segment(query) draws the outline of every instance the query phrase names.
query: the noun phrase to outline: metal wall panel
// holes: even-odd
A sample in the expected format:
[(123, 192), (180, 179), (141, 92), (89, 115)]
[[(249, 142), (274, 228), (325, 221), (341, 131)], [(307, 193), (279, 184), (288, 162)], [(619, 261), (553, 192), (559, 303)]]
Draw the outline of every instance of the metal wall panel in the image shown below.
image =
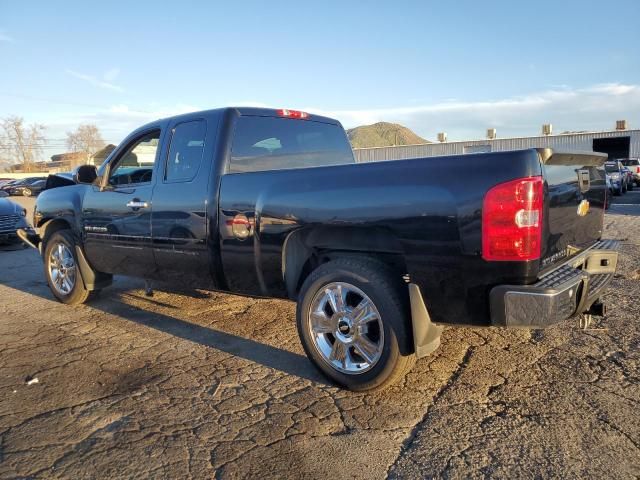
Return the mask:
[(502, 151), (532, 148), (553, 148), (558, 150), (593, 151), (593, 139), (599, 138), (630, 137), (630, 157), (640, 157), (640, 130), (627, 130), (625, 131), (608, 131), (545, 136), (512, 138), (438, 143), (419, 145), (354, 149), (355, 158), (357, 162), (366, 162), (437, 156), (455, 155), (486, 150), (490, 147), (490, 151)]

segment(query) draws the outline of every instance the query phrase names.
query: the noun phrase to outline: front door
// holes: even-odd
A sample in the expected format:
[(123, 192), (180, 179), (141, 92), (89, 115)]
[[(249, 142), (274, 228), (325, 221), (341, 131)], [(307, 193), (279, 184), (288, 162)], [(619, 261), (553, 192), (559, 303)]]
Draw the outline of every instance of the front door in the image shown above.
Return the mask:
[(155, 261), (151, 244), (151, 229), (152, 195), (155, 178), (154, 172), (159, 154), (160, 129), (154, 129), (137, 136), (115, 155), (105, 173), (108, 177), (99, 185), (92, 186), (85, 196), (83, 204), (83, 228), (85, 240), (85, 253), (91, 265), (98, 271), (142, 277), (151, 277), (155, 269)]

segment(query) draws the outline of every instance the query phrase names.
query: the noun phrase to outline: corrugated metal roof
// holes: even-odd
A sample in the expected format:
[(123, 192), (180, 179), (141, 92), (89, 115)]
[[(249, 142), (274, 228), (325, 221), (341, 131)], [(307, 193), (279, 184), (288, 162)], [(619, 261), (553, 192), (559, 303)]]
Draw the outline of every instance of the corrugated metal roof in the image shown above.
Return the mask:
[(502, 151), (532, 148), (553, 148), (559, 150), (570, 150), (593, 151), (593, 139), (600, 138), (630, 137), (630, 157), (640, 157), (640, 130), (628, 130), (620, 131), (615, 130), (609, 131), (572, 133), (544, 136), (522, 137), (474, 140), (389, 147), (378, 147), (358, 149), (353, 149), (357, 162), (368, 162), (422, 157), (454, 155), (484, 151)]

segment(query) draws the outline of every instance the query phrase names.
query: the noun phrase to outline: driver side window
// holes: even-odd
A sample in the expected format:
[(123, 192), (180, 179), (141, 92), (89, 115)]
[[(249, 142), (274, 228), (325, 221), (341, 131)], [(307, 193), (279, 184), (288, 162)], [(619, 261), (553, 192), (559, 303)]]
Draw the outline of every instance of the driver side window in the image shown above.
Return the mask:
[(150, 182), (152, 179), (154, 164), (156, 160), (160, 134), (160, 130), (156, 130), (146, 134), (135, 141), (130, 146), (126, 151), (119, 156), (110, 172), (108, 183), (113, 186), (117, 186), (146, 183)]

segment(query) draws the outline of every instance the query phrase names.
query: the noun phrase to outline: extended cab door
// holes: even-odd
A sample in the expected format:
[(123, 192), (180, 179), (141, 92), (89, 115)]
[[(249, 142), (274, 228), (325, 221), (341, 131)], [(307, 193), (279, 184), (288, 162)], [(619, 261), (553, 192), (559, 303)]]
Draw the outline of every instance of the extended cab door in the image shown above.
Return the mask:
[(168, 153), (161, 158), (158, 177), (153, 194), (153, 208), (151, 216), (153, 248), (157, 266), (164, 280), (187, 287), (215, 288), (213, 277), (211, 248), (215, 247), (215, 239), (210, 238), (209, 219), (213, 216), (212, 225), (216, 225), (216, 205), (210, 205), (209, 199), (215, 198), (212, 192), (216, 187), (209, 185), (211, 171), (213, 167), (213, 156), (219, 120), (217, 115), (208, 114), (205, 118), (180, 119), (172, 121), (167, 131)]
[(90, 263), (97, 271), (143, 277), (152, 276), (155, 269), (155, 261), (151, 245), (151, 227), (152, 195), (161, 134), (161, 128), (152, 128), (137, 135), (115, 154), (105, 170), (101, 184), (92, 186), (85, 195), (83, 203), (82, 216), (85, 252)]

